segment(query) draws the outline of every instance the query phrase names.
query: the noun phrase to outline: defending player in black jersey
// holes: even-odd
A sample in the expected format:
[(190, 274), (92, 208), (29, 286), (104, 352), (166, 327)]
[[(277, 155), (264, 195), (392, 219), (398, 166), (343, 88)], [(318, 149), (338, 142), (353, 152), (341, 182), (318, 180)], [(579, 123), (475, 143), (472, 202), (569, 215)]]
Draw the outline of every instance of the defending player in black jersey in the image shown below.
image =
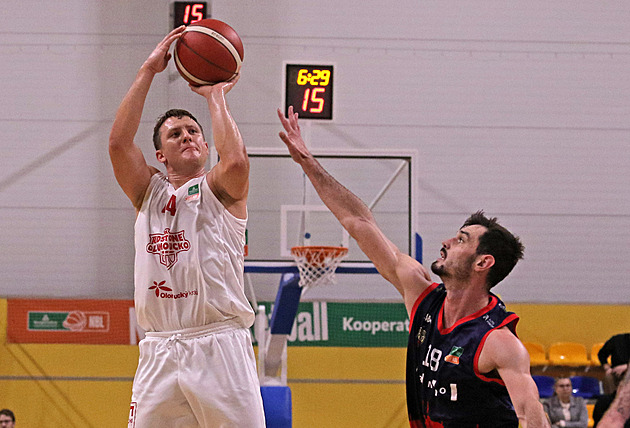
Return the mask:
[(310, 153), (301, 137), (297, 116), (290, 106), (288, 119), (278, 109), (278, 115), (285, 131), (279, 134), (295, 162), (301, 166), (323, 201), (374, 264), (383, 277), (393, 284), (401, 294), (411, 319), (407, 363), (407, 400), (411, 427), (515, 427), (549, 427), (535, 384), (530, 374), (529, 355), (513, 330), (519, 317), (506, 311), (502, 302), (488, 291), (508, 274), (522, 256), (523, 247), (518, 239), (493, 219), (488, 219), (480, 212), (470, 217), (452, 238), (445, 240), (438, 259), (432, 265), (432, 271), (442, 279), (442, 285), (432, 283), (429, 272), (416, 260), (400, 251), (380, 230), (367, 206), (356, 196), (334, 179)]

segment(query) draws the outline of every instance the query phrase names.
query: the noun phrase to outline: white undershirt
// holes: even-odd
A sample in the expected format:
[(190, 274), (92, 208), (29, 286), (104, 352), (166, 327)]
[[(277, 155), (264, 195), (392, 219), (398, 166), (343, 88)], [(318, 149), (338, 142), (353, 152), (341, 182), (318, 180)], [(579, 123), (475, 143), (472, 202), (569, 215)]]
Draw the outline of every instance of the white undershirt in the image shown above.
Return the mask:
[(566, 421), (570, 421), (571, 420), (570, 407), (570, 403), (571, 402), (567, 403), (560, 402), (563, 411), (564, 417), (564, 418)]

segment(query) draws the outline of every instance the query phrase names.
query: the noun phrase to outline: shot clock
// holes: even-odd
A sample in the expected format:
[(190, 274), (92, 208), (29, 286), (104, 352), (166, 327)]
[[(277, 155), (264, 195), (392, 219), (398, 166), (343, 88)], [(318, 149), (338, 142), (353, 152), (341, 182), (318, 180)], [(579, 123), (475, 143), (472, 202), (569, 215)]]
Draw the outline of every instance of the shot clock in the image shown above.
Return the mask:
[(172, 3), (172, 12), (173, 24), (172, 28), (174, 29), (182, 25), (188, 25), (206, 18), (208, 17), (208, 9), (207, 2), (198, 2), (176, 1)]
[(309, 119), (332, 120), (333, 106), (333, 85), (334, 69), (333, 65), (293, 64), (286, 64), (285, 77), (285, 117), (288, 112), (288, 107), (292, 105), (295, 112), (297, 112), (300, 119)]

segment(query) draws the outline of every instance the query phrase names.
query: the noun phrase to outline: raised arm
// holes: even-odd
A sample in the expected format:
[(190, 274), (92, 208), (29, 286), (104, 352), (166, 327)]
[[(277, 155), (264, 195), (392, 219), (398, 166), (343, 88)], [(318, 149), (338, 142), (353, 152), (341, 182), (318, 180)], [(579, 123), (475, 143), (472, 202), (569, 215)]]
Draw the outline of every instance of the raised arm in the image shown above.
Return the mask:
[(529, 355), (526, 349), (520, 341), (506, 326), (490, 333), (480, 355), (478, 366), (480, 373), (488, 373), (496, 368), (507, 389), (519, 420), (520, 424), (523, 428), (549, 428), (550, 425), (542, 404), (540, 402), (537, 387), (530, 373), (530, 364)]
[(190, 86), (193, 91), (205, 97), (207, 101), (212, 121), (212, 128), (214, 144), (219, 156), (219, 161), (208, 174), (209, 186), (228, 211), (240, 218), (245, 218), (247, 214), (246, 205), (249, 186), (249, 160), (241, 134), (230, 112), (225, 96), (237, 82), (240, 76), (237, 75), (234, 79), (213, 85), (200, 87)]
[(133, 83), (119, 106), (110, 134), (109, 143), (109, 153), (117, 181), (136, 209), (139, 209), (145, 192), (151, 177), (157, 170), (147, 164), (139, 147), (133, 142), (139, 126), (146, 98), (152, 82), (155, 75), (165, 69), (170, 58), (169, 47), (180, 36), (184, 29), (182, 26), (170, 32), (157, 46), (139, 70)]
[(297, 113), (293, 113), (293, 108), (289, 106), (289, 114), (287, 119), (278, 109), (278, 116), (286, 132), (280, 132), (279, 136), (288, 148), (293, 160), (300, 165), (316, 190), (321, 199), (343, 226), (356, 241), (360, 248), (374, 264), (383, 277), (393, 284), (402, 295), (409, 312), (417, 298), (431, 282), (430, 275), (420, 263), (402, 252), (386, 237), (378, 226), (371, 212), (361, 199), (352, 193), (327, 172), (313, 156), (308, 149), (302, 138), (298, 122)]

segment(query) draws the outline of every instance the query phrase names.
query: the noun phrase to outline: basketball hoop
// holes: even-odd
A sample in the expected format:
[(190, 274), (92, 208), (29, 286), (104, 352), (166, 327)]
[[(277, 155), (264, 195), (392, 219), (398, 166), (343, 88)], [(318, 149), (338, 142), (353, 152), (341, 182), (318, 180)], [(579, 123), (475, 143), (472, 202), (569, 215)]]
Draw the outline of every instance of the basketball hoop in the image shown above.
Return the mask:
[(335, 271), (348, 252), (348, 248), (344, 247), (328, 246), (297, 246), (291, 248), (291, 253), (297, 265), (300, 276), (299, 283), (300, 287), (312, 287), (326, 283), (331, 284), (335, 284)]

